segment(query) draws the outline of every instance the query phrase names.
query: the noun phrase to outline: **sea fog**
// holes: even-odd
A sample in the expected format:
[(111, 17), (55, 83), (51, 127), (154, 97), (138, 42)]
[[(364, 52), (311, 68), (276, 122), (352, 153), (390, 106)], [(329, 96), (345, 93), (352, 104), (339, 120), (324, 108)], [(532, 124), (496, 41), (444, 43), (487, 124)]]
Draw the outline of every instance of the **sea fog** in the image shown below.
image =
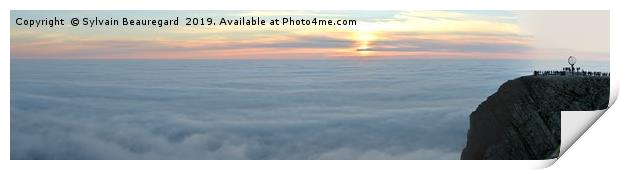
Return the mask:
[(11, 159), (458, 159), (466, 141), (470, 113), (505, 81), (530, 74), (536, 64), (530, 61), (510, 60), (11, 60), (11, 111), (10, 115)]

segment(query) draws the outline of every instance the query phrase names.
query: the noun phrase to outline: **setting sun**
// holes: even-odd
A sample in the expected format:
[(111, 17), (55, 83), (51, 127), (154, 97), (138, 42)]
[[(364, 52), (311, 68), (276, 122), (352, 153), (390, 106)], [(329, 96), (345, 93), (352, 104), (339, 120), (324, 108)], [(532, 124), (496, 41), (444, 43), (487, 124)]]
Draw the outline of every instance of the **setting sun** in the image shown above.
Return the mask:
[(356, 50), (360, 55), (364, 56), (368, 56), (373, 51), (369, 50), (371, 49), (370, 43), (371, 44), (372, 41), (376, 40), (376, 38), (375, 34), (371, 31), (359, 31), (361, 32), (357, 32), (356, 35), (355, 39), (357, 43), (357, 47)]

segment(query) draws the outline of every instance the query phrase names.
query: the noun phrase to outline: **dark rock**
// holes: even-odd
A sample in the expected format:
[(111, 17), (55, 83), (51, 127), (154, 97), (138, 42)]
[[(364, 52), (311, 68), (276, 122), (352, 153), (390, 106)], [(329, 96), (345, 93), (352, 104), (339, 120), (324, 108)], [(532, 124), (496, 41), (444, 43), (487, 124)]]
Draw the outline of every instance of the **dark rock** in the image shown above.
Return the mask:
[(550, 159), (558, 156), (560, 143), (560, 111), (581, 111), (606, 109), (608, 106), (610, 81), (608, 77), (580, 76), (525, 76), (504, 83), (495, 94), (488, 97), (486, 101), (482, 102), (470, 116), (470, 127), (467, 137), (467, 143), (461, 155), (461, 159), (512, 159), (529, 160)]

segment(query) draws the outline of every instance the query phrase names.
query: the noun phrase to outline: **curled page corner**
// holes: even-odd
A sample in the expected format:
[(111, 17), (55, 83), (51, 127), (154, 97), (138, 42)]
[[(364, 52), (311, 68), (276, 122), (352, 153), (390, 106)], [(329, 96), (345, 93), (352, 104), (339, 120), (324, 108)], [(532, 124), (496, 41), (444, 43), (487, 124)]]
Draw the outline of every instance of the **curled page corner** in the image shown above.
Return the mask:
[(593, 124), (603, 115), (606, 110), (597, 110), (593, 111), (561, 111), (561, 143), (559, 153), (560, 158), (565, 152), (568, 149), (576, 142), (579, 137), (583, 135), (587, 130)]

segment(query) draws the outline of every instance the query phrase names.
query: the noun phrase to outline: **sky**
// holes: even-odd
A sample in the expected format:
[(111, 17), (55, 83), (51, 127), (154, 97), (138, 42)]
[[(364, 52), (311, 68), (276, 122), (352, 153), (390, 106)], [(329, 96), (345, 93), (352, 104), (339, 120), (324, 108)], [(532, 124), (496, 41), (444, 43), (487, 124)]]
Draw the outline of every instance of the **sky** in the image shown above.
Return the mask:
[[(15, 59), (339, 59), (343, 58), (364, 59), (386, 58), (427, 59), (443, 58), (452, 59), (509, 59), (542, 60), (565, 59), (568, 55), (576, 56), (581, 60), (609, 60), (609, 11), (604, 11), (11, 11), (11, 57)], [(64, 26), (32, 28), (16, 24), (16, 18), (40, 19), (58, 17), (68, 19), (75, 17), (123, 18), (166, 19), (179, 16), (182, 25), (185, 17), (204, 17), (234, 19), (241, 17), (260, 17), (267, 19), (288, 17), (301, 18), (338, 19), (356, 19), (358, 24), (351, 26), (189, 26), (155, 27), (107, 26), (90, 28), (85, 26)]]

